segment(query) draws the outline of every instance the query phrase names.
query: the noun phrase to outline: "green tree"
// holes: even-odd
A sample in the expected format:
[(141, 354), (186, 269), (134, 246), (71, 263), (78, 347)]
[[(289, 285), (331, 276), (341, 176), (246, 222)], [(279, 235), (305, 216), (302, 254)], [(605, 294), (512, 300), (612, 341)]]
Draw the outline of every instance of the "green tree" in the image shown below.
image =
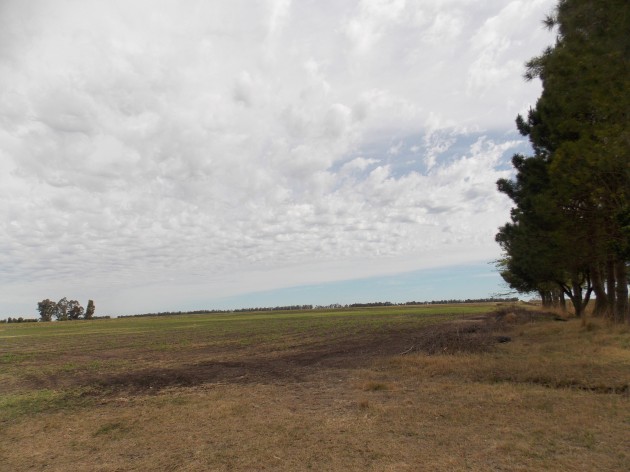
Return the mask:
[(590, 298), (592, 287), (588, 266), (588, 244), (580, 239), (574, 230), (572, 221), (561, 210), (558, 204), (558, 195), (550, 179), (548, 161), (542, 156), (527, 157), (515, 155), (512, 162), (517, 171), (516, 181), (502, 179), (498, 183), (499, 190), (509, 196), (516, 204), (511, 213), (511, 221), (499, 229), (496, 239), (506, 253), (501, 269), (501, 275), (512, 288), (522, 292), (538, 292), (545, 305), (564, 306), (564, 294), (570, 299), (577, 315), (581, 315)]
[(68, 318), (71, 320), (77, 320), (84, 316), (84, 309), (77, 300), (72, 300), (68, 302)]
[[(628, 298), (626, 264), (628, 257), (628, 239), (621, 227), (622, 215), (628, 211), (630, 188), (630, 125), (628, 111), (630, 107), (630, 4), (626, 1), (613, 0), (599, 1), (572, 0), (560, 2), (556, 13), (547, 23), (558, 27), (558, 42), (552, 53), (541, 58), (542, 70), (540, 75), (547, 94), (543, 93), (546, 111), (542, 117), (548, 128), (555, 130), (557, 138), (550, 167), (552, 181), (562, 198), (563, 208), (573, 222), (580, 223), (582, 236), (590, 241), (591, 271), (597, 293), (598, 311), (613, 313), (619, 322), (628, 315)], [(604, 278), (607, 282), (607, 294), (604, 288)]]
[(38, 311), (40, 315), (40, 321), (51, 321), (53, 317), (56, 313), (57, 304), (49, 299), (46, 299), (38, 302)]
[(66, 297), (64, 297), (58, 301), (56, 305), (56, 310), (55, 315), (58, 321), (67, 321), (68, 317), (69, 303)]
[(549, 282), (554, 283), (570, 298), (578, 315), (582, 312), (592, 291), (596, 292), (598, 313), (614, 313), (617, 320), (628, 319), (627, 265), (629, 249), (626, 219), (630, 200), (630, 124), (629, 120), (630, 100), (630, 3), (626, 0), (560, 0), (554, 14), (545, 20), (546, 25), (557, 30), (557, 42), (541, 55), (528, 62), (525, 77), (530, 80), (539, 77), (543, 86), (542, 95), (526, 118), (517, 116), (517, 129), (530, 140), (534, 153), (532, 157), (515, 156), (516, 181), (498, 181), (499, 190), (509, 196), (515, 203), (510, 223), (500, 229), (497, 238), (506, 254), (505, 280), (516, 289), (529, 289)]
[(93, 300), (89, 300), (87, 306), (84, 317), (87, 321), (87, 319), (92, 319), (94, 315), (95, 311), (95, 306)]

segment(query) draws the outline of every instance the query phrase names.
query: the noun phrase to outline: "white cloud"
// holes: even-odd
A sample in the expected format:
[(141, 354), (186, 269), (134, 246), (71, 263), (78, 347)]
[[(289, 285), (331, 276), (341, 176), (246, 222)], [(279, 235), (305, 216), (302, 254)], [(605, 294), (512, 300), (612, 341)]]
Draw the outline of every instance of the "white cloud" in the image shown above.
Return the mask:
[(273, 0), (269, 2), (270, 4), (270, 8), (271, 12), (269, 22), (269, 34), (275, 34), (289, 18), (289, 10), (291, 6), (291, 0)]
[(524, 46), (527, 31), (534, 37), (544, 36), (540, 26), (532, 31), (531, 25), (541, 21), (541, 8), (550, 3), (542, 0), (534, 1), (513, 0), (493, 16), (487, 19), (471, 39), (472, 49), (478, 56), (469, 68), (468, 91), (472, 94), (493, 94), (497, 87), (510, 82), (510, 77), (522, 75), (522, 61), (514, 59), (514, 53)]
[(513, 117), (539, 93), (535, 86), (522, 83), (520, 65), (550, 41), (538, 24), (552, 1), (514, 2), (429, 1), (299, 2), (200, 2), (188, 4), (169, 0), (120, 2), (74, 1), (13, 1), (0, 6), (0, 222), (0, 300), (0, 314), (45, 297), (95, 298), (102, 310), (123, 312), (175, 308), (186, 296), (199, 301), (246, 291), (408, 270), (497, 254), (492, 234), (507, 217), (508, 202), (495, 191), (495, 180), (507, 174), (499, 166), (516, 143), (503, 137), (512, 127)]
[(464, 20), (460, 12), (456, 10), (455, 12), (443, 11), (438, 12), (422, 36), (423, 41), (432, 46), (451, 44), (463, 33)]
[(378, 163), (379, 161), (375, 159), (367, 159), (363, 157), (358, 157), (346, 163), (342, 167), (340, 173), (341, 175), (345, 175), (366, 170), (368, 168), (372, 165)]
[(359, 52), (364, 53), (368, 52), (375, 44), (392, 24), (397, 22), (405, 7), (405, 0), (362, 0), (358, 8), (358, 12), (349, 22), (347, 26), (347, 33), (353, 43)]

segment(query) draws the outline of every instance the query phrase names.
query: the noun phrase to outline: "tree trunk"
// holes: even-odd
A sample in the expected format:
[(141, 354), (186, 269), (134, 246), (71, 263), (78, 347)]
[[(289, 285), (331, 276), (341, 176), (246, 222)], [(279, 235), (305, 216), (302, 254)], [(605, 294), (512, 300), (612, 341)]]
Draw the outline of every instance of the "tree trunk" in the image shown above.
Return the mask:
[(565, 296), (564, 291), (560, 290), (560, 307), (563, 313), (566, 313), (567, 309)]
[(595, 301), (594, 316), (606, 316), (608, 309), (608, 299), (605, 290), (601, 275), (600, 269), (597, 267), (592, 270), (592, 279), (593, 291), (595, 294), (596, 299)]
[(551, 297), (551, 292), (546, 290), (539, 290), (539, 294), (541, 298), (542, 304), (543, 307), (547, 308), (552, 306), (553, 302), (552, 295)]
[(580, 318), (584, 315), (586, 306), (587, 306), (593, 291), (593, 286), (589, 277), (586, 277), (587, 288), (585, 294), (583, 294), (583, 281), (581, 281), (577, 278), (572, 279), (571, 286), (561, 283), (559, 283), (565, 293), (570, 299), (574, 308), (575, 316)]
[(607, 314), (610, 318), (614, 318), (614, 313), (616, 305), (616, 292), (615, 288), (616, 284), (615, 269), (615, 265), (613, 256), (609, 256), (606, 263), (606, 285), (608, 305), (608, 309)]
[(628, 282), (626, 266), (624, 260), (618, 260), (615, 265), (616, 287), (615, 321), (615, 322), (622, 323), (628, 320)]
[(572, 291), (573, 295), (571, 298), (573, 304), (576, 317), (581, 318), (583, 314), (584, 310), (582, 295), (582, 287), (580, 283), (573, 279), (572, 284)]
[(564, 284), (560, 284), (563, 291), (570, 300), (573, 306), (576, 317), (581, 317), (582, 312), (581, 305), (581, 287), (578, 293), (574, 293), (574, 288)]

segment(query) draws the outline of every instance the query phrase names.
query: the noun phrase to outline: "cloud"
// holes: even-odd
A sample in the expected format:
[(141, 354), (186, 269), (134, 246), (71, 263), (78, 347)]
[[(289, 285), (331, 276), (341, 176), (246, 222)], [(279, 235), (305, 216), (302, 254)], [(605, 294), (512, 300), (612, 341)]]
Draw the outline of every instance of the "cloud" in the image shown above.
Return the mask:
[(291, 0), (273, 0), (269, 2), (270, 10), (270, 14), (268, 30), (271, 35), (275, 34), (279, 30), (280, 30), (283, 24), (288, 20), (290, 7), (291, 7)]
[[(247, 291), (416, 269), (456, 258), (496, 255), (493, 234), (507, 216), (509, 203), (495, 191), (495, 179), (507, 176), (503, 163), (520, 141), (510, 134), (514, 115), (535, 99), (538, 88), (521, 83), (519, 65), (550, 41), (544, 32), (533, 34), (552, 2), (486, 2), (482, 8), (466, 0), (432, 1), (296, 2), (284, 1), (252, 2), (90, 1), (5, 1), (0, 8), (0, 251), (0, 298), (13, 300), (18, 292), (30, 307), (37, 298), (64, 296), (73, 288), (91, 298), (102, 296), (101, 308), (125, 312), (155, 309), (150, 303), (178, 303), (185, 297), (200, 300)], [(509, 26), (521, 15), (520, 27)]]
[(341, 173), (343, 174), (355, 171), (362, 171), (368, 168), (370, 165), (378, 163), (379, 161), (375, 159), (367, 159), (362, 157), (358, 157), (348, 162), (343, 165)]
[(374, 46), (377, 41), (381, 38), (387, 29), (397, 22), (405, 7), (405, 0), (363, 0), (358, 7), (358, 13), (348, 22), (346, 31), (350, 39), (356, 48), (360, 53), (364, 53)]

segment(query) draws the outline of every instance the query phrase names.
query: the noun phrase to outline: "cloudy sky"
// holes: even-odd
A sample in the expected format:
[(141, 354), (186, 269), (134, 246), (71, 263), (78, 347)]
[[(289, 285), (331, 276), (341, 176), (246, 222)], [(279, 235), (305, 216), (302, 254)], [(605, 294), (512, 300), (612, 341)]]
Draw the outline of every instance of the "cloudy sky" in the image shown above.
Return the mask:
[[(534, 103), (541, 86), (522, 80), (523, 63), (553, 41), (540, 20), (553, 9), (553, 0), (229, 0), (111, 0), (1, 0), (0, 5), (0, 316), (35, 315), (36, 302), (44, 298), (94, 299), (100, 314), (279, 304), (424, 299), (490, 295), (501, 288), (489, 262), (500, 255), (493, 236), (509, 215), (509, 201), (495, 191), (495, 180), (511, 175), (509, 159), (528, 146), (514, 129), (514, 117)], [(442, 291), (422, 291), (431, 284), (433, 272)], [(460, 279), (460, 288), (443, 278), (448, 274)], [(478, 287), (472, 279), (490, 281)], [(461, 291), (475, 286), (476, 294)]]

